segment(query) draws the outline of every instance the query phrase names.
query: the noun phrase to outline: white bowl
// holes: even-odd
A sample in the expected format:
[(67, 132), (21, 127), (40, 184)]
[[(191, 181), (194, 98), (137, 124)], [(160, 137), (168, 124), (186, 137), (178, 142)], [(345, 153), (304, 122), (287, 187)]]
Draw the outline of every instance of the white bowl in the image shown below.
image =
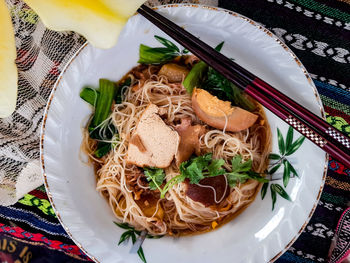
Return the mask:
[[(136, 254), (129, 254), (131, 244), (116, 246), (123, 230), (113, 225), (114, 217), (106, 201), (95, 190), (95, 180), (92, 167), (85, 164), (86, 158), (80, 151), (83, 129), (92, 110), (78, 95), (82, 87), (87, 84), (97, 85), (99, 77), (118, 80), (138, 62), (138, 46), (142, 43), (152, 46), (158, 46), (153, 35), (167, 36), (140, 15), (135, 15), (129, 21), (121, 34), (117, 45), (109, 50), (101, 50), (85, 44), (75, 55), (57, 81), (50, 97), (44, 116), (41, 141), (41, 157), (43, 174), (48, 195), (60, 221), (68, 233), (78, 246), (97, 262), (141, 262)], [(290, 157), (301, 178), (292, 178), (286, 190), (292, 198), (292, 203), (279, 197), (274, 211), (271, 211), (271, 198), (269, 193), (262, 201), (259, 194), (255, 201), (235, 219), (217, 230), (199, 235), (177, 238), (165, 237), (155, 240), (146, 240), (143, 245), (144, 252), (149, 263), (164, 262), (217, 262), (261, 262), (274, 261), (295, 241), (308, 222), (317, 204), (324, 184), (327, 159), (326, 154), (310, 142), (306, 140), (300, 149)], [(225, 40), (223, 53), (309, 109), (316, 114), (324, 117), (322, 105), (315, 87), (304, 67), (292, 52), (275, 36), (257, 23), (236, 13), (221, 9), (195, 5), (170, 5), (161, 7), (158, 11), (213, 46)], [(288, 128), (286, 124), (267, 110), (267, 115), (273, 134), (273, 153), (278, 151), (276, 129), (280, 128), (284, 136)]]

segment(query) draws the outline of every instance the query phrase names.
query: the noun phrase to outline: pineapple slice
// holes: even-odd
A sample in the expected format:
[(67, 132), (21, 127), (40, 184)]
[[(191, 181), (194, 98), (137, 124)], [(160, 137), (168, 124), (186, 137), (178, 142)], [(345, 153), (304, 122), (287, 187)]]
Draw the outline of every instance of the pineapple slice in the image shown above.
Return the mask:
[(39, 16), (45, 25), (52, 30), (61, 31), (74, 31), (82, 35), (93, 45), (100, 48), (110, 48), (116, 43), (120, 32), (130, 16), (134, 14), (138, 8), (144, 1), (144, 0), (64, 0), (24, 0)]
[(5, 0), (0, 0), (0, 34), (1, 38), (0, 45), (0, 118), (8, 117), (15, 110), (17, 94), (17, 69), (15, 64), (16, 54), (16, 49), (15, 44), (14, 33), (11, 18)]

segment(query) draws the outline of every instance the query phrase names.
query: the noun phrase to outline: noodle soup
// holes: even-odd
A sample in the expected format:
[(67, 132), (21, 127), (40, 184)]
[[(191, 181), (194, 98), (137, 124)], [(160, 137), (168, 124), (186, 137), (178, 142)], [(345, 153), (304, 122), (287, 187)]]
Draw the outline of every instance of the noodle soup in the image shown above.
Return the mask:
[(84, 88), (80, 96), (95, 107), (95, 113), (91, 118), (85, 131), (82, 148), (89, 156), (95, 168), (96, 188), (107, 200), (118, 222), (125, 223), (139, 231), (146, 231), (152, 236), (195, 234), (213, 230), (233, 218), (253, 201), (262, 183), (266, 181), (263, 174), (268, 164), (268, 156), (271, 148), (270, 129), (262, 107), (244, 94), (213, 69), (192, 55), (188, 55), (186, 50), (180, 51), (176, 46), (167, 40), (156, 37), (165, 46), (161, 48), (151, 48), (141, 44), (139, 65), (134, 68), (122, 79), (116, 83), (101, 79), (99, 89)]

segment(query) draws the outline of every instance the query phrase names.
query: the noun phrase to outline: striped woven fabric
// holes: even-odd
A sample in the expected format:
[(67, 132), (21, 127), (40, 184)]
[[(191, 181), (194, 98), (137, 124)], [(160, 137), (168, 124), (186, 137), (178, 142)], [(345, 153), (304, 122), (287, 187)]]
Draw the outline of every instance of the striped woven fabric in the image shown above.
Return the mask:
[[(219, 6), (242, 14), (260, 23), (273, 32), (293, 50), (310, 73), (319, 92), (327, 114), (327, 121), (342, 132), (350, 136), (350, 9), (350, 5), (348, 1), (323, 0), (221, 0)], [(0, 261), (9, 254), (16, 255), (21, 262), (80, 262), (89, 261), (88, 257), (79, 249), (69, 237), (59, 223), (53, 211), (43, 187), (40, 187), (26, 195), (13, 206), (5, 207), (0, 207)], [(328, 172), (324, 189), (320, 201), (314, 214), (304, 231), (290, 249), (276, 261), (280, 263), (291, 262), (309, 263), (314, 262), (327, 262), (329, 249), (337, 228), (338, 221), (349, 205), (350, 189), (350, 168), (345, 166), (331, 158), (328, 165)], [(342, 220), (344, 225), (349, 225), (344, 220), (349, 220), (349, 216)]]

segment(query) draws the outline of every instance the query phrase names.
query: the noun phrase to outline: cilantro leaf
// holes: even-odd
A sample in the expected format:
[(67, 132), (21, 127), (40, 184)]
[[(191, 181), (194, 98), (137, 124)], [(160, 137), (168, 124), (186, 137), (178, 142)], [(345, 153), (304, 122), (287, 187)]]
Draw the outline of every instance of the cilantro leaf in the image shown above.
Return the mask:
[(158, 190), (162, 191), (163, 190), (159, 187), (162, 185), (165, 178), (165, 174), (163, 169), (157, 168), (144, 168), (144, 173), (149, 183), (149, 186), (151, 190)]
[(236, 155), (232, 160), (231, 164), (232, 166), (232, 171), (226, 174), (229, 185), (232, 187), (236, 186), (237, 182), (242, 183), (246, 182), (246, 180), (251, 179), (256, 180), (263, 183), (268, 182), (268, 180), (262, 177), (257, 173), (252, 170), (252, 161), (250, 158), (248, 161), (242, 162), (242, 156), (240, 155)]
[(213, 159), (211, 163), (208, 167), (209, 176), (212, 177), (224, 174), (226, 170), (222, 169), (222, 167), (225, 163), (226, 162), (222, 159)]
[(191, 184), (197, 184), (206, 177), (211, 176), (216, 176), (224, 174), (225, 170), (221, 168), (225, 163), (223, 159), (212, 159), (212, 153), (208, 153), (204, 155), (192, 158), (188, 161), (184, 162), (180, 165), (180, 171), (182, 176), (189, 179)]

